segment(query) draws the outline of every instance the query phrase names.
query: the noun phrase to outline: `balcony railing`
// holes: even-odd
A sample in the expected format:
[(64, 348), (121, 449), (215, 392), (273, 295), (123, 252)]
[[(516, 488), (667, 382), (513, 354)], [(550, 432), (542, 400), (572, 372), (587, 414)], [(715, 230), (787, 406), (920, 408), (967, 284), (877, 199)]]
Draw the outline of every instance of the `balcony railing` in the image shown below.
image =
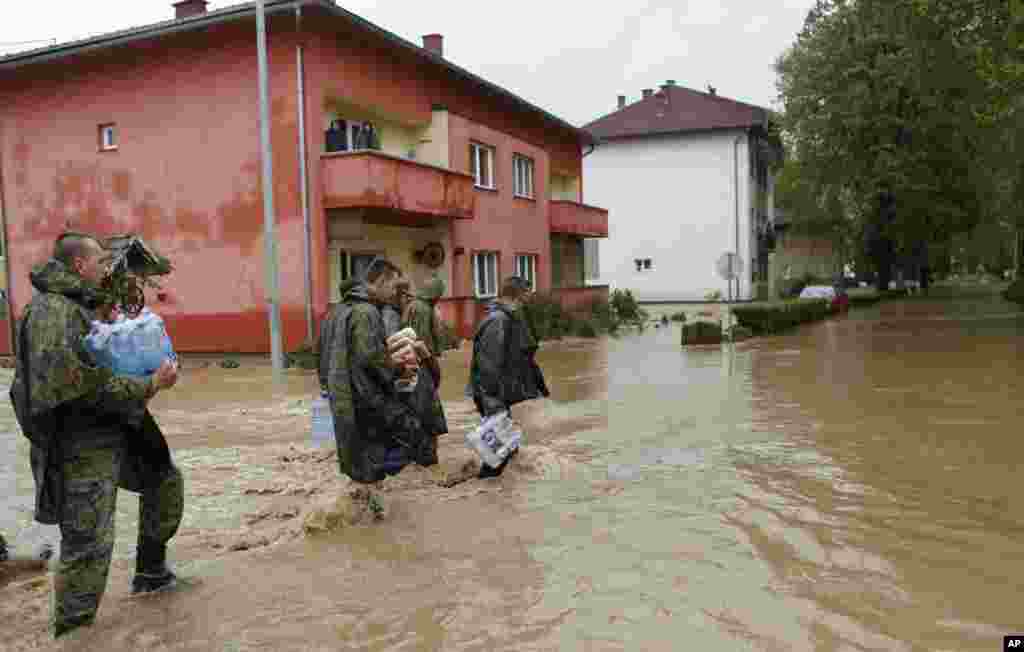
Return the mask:
[(608, 211), (576, 202), (564, 200), (551, 200), (550, 205), (550, 229), (552, 233), (576, 235), (587, 237), (608, 237)]
[(401, 158), (373, 150), (321, 154), (321, 170), (324, 208), (350, 208), (383, 209), (407, 215), (440, 218), (473, 219), (475, 206), (474, 179), (470, 175), (435, 166)]

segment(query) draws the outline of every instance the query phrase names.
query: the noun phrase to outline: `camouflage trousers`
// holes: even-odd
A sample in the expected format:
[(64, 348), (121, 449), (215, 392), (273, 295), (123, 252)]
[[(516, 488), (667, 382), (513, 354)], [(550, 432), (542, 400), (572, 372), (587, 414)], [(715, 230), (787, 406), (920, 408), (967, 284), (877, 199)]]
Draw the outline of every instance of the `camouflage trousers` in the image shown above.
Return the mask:
[(158, 475), (140, 483), (133, 477), (138, 466), (118, 447), (82, 451), (63, 461), (64, 492), (60, 523), (61, 539), (60, 559), (54, 578), (51, 628), (55, 636), (81, 625), (90, 624), (94, 619), (106, 586), (115, 539), (116, 500), (118, 487), (129, 488), (140, 492), (139, 541), (163, 546), (176, 533), (182, 517), (184, 486), (181, 474), (173, 465)]

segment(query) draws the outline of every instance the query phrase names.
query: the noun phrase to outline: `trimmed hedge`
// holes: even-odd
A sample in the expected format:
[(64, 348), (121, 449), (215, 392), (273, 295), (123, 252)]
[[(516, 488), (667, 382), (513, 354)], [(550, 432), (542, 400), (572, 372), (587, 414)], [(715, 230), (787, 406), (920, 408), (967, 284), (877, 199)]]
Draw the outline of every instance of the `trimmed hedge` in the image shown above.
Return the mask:
[(697, 321), (692, 323), (684, 323), (682, 327), (681, 341), (681, 345), (717, 344), (722, 342), (723, 338), (723, 332), (720, 323), (703, 321)]
[(736, 325), (729, 329), (727, 334), (729, 339), (735, 342), (743, 341), (751, 338), (755, 335), (752, 330), (741, 325)]
[(765, 334), (783, 331), (804, 323), (821, 320), (834, 313), (831, 302), (824, 299), (798, 299), (791, 301), (754, 303), (736, 306), (731, 309), (737, 321), (742, 326), (748, 328), (756, 334)]
[(1024, 304), (1024, 279), (1018, 279), (1011, 284), (1003, 293), (1004, 298), (1012, 302)]
[(851, 307), (855, 307), (872, 305), (881, 301), (883, 297), (877, 290), (871, 289), (852, 289), (848, 291), (849, 302)]

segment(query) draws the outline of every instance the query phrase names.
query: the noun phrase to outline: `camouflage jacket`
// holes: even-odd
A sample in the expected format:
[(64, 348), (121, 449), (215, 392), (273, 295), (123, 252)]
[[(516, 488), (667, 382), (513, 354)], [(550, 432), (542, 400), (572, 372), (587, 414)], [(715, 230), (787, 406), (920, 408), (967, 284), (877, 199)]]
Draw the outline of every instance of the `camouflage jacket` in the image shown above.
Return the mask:
[(18, 327), (16, 372), (10, 393), (16, 416), (24, 434), (32, 442), (31, 459), (36, 486), (36, 521), (54, 524), (59, 518), (63, 479), (60, 470), (62, 460), (81, 448), (115, 446), (123, 444), (125, 427), (140, 426), (146, 411), (145, 403), (154, 393), (152, 383), (114, 375), (110, 370), (97, 366), (83, 344), (91, 328), (97, 295), (96, 288), (54, 259), (33, 269), (30, 280), (37, 293), (27, 307)]
[[(421, 365), (415, 390), (406, 396), (408, 401), (422, 421), (425, 436), (435, 437), (448, 433), (448, 425), (438, 390), (441, 382), (441, 372), (437, 357), (438, 353), (434, 348), (435, 344), (429, 338), (430, 334), (429, 326), (425, 326), (421, 318), (423, 313), (415, 309), (416, 304), (426, 303), (417, 298), (406, 311), (402, 326), (413, 328), (435, 355), (428, 363)], [(427, 320), (432, 321), (433, 310), (431, 306)]]
[(398, 396), (394, 386), (395, 376), (388, 363), (384, 324), (379, 309), (369, 301), (365, 287), (358, 286), (348, 293), (345, 302), (336, 307), (321, 332), (330, 339), (321, 346), (326, 359), (325, 377), (334, 417), (340, 471), (359, 482), (374, 482), (384, 478), (382, 467), (388, 450), (399, 447), (407, 450), (411, 460), (415, 458), (421, 440), (422, 424), (412, 408)]
[(413, 329), (434, 355), (439, 356), (443, 355), (445, 349), (437, 319), (434, 302), (421, 298), (415, 298), (407, 309), (404, 320), (405, 324)]

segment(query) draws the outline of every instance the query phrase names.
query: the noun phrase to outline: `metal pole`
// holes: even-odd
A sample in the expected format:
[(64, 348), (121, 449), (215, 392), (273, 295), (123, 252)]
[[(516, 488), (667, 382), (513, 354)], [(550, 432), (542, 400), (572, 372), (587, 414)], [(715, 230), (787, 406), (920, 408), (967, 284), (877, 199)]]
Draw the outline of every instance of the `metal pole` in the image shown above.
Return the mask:
[(270, 127), (266, 30), (264, 0), (257, 0), (257, 35), (261, 146), (262, 152), (262, 176), (264, 215), (264, 243), (268, 320), (269, 320), (272, 367), (275, 381), (280, 380), (283, 370), (282, 340), (280, 312), (280, 295), (278, 281), (278, 264), (273, 193), (273, 165)]
[[(314, 332), (312, 294), (311, 258), (311, 225), (308, 196), (307, 163), (307, 148), (305, 122), (304, 63), (304, 57), (303, 46), (301, 41), (297, 46), (298, 111), (300, 174), (300, 191), (304, 230), (304, 263), (307, 340), (311, 347), (314, 343)], [(302, 39), (301, 12), (301, 7), (296, 7), (296, 16), (298, 39)]]

